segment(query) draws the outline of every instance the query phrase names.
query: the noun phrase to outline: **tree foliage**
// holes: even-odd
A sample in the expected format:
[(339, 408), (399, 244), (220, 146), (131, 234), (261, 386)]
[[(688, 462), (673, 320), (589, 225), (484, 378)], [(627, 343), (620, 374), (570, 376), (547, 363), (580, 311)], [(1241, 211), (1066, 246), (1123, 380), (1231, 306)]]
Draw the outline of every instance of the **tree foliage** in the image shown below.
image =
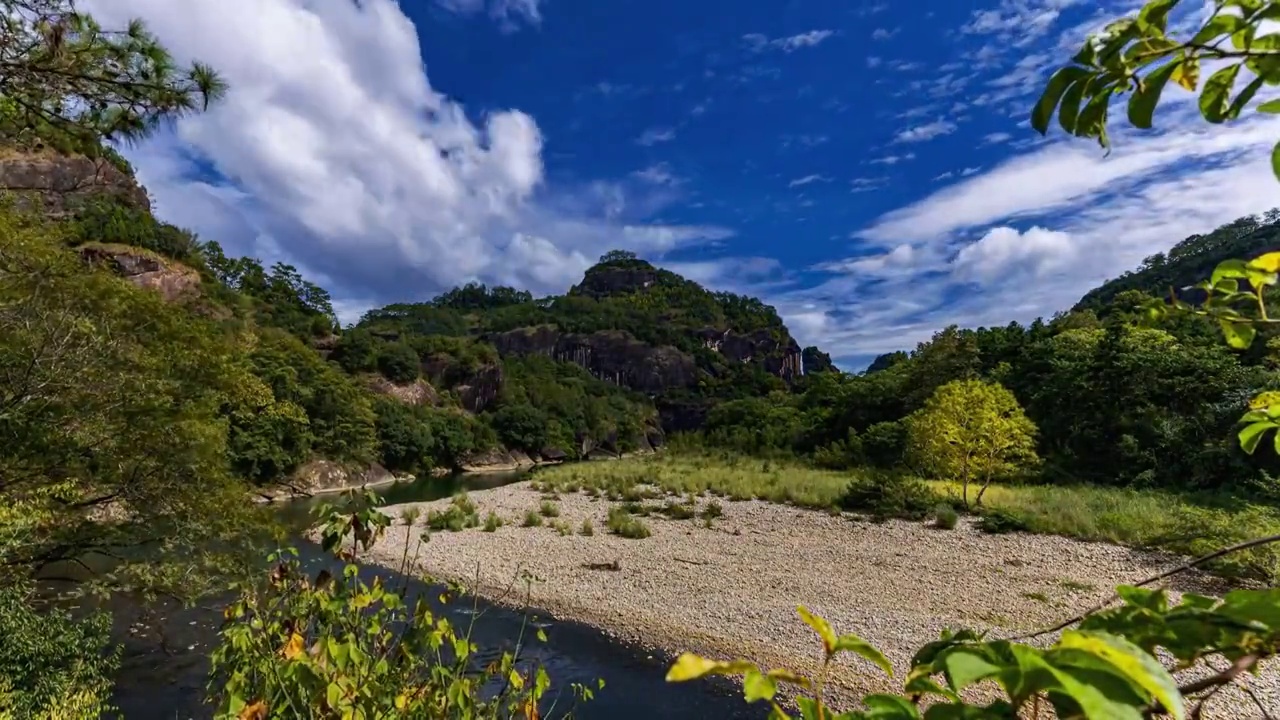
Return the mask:
[[(90, 16), (77, 10), (73, 0), (2, 0), (0, 10), (0, 135), (27, 147), (45, 144), (66, 151), (98, 156), (108, 152), (102, 141), (133, 141), (148, 135), (163, 121), (188, 112), (202, 110), (226, 91), (226, 85), (210, 67), (197, 63), (181, 68), (138, 20), (124, 28), (104, 29)], [(120, 163), (118, 154), (109, 155)]]
[(959, 481), (962, 485), (962, 496), (967, 508), (970, 504), (969, 487), (971, 482), (980, 486), (973, 502), (980, 504), (984, 493), (993, 480), (1012, 477), (1025, 470), (1037, 460), (1034, 449), (1036, 428), (1026, 417), (1013, 394), (999, 384), (978, 380), (956, 380), (940, 387), (921, 409), (907, 419), (909, 454), (915, 465), (937, 476)]

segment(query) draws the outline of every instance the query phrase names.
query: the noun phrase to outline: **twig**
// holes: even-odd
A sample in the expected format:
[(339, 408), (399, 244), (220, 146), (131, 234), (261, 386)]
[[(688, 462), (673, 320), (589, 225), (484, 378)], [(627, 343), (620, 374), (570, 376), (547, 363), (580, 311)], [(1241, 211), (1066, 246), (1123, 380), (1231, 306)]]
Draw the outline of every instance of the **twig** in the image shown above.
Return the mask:
[(708, 565), (709, 563), (701, 561), (691, 560), (678, 557), (673, 557), (674, 560), (680, 562), (693, 565), (700, 565), (698, 566)]
[[(1280, 533), (1243, 542), (1194, 559), (1168, 570), (1133, 584), (1134, 587), (1143, 587), (1232, 553), (1271, 543), (1280, 542)], [(1116, 593), (1104, 601), (1079, 614), (1048, 628), (1009, 638), (1009, 640), (1022, 641), (1061, 630), (1083, 620), (1090, 615), (1105, 608), (1120, 597)]]

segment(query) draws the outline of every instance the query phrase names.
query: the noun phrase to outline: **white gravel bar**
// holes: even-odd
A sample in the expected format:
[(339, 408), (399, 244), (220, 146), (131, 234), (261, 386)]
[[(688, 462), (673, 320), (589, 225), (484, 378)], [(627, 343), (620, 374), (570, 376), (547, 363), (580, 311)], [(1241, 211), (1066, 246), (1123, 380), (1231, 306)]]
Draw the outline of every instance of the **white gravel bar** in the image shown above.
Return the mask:
[[(479, 528), (432, 533), (429, 543), (419, 544), (420, 528), (409, 530), (398, 521), (372, 551), (371, 561), (398, 568), (407, 542), (419, 573), (462, 583), (482, 597), (508, 604), (539, 607), (555, 617), (585, 622), (626, 641), (670, 653), (692, 651), (719, 658), (744, 657), (766, 666), (814, 672), (821, 651), (816, 636), (796, 615), (796, 605), (804, 605), (829, 620), (838, 632), (855, 632), (885, 652), (901, 679), (915, 650), (947, 627), (967, 627), (1005, 636), (1052, 625), (1107, 598), (1115, 585), (1138, 581), (1175, 565), (1181, 558), (1105, 544), (1021, 533), (994, 535), (979, 532), (965, 519), (952, 531), (901, 520), (876, 525), (847, 514), (841, 516), (765, 502), (716, 500), (725, 512), (707, 529), (699, 519), (676, 520), (656, 515), (644, 519), (653, 536), (640, 540), (610, 535), (605, 524), (611, 502), (582, 493), (562, 494), (555, 504), (575, 534), (564, 537), (549, 526), (521, 528), (525, 513), (539, 508), (544, 494), (522, 482), (469, 494), (482, 519), (492, 510), (507, 523), (492, 534)], [(828, 683), (834, 695), (845, 698), (868, 692), (900, 690), (901, 685), (859, 659), (849, 657), (834, 665)], [(1204, 718), (1262, 718), (1265, 714), (1245, 692), (1233, 688), (1219, 693), (1205, 708)], [(1272, 716), (1280, 717), (1280, 678), (1274, 665), (1247, 683)], [(1216, 594), (1229, 589), (1225, 582), (1202, 573), (1183, 574), (1171, 589)], [(450, 500), (385, 507), (394, 519), (411, 506), (426, 511), (446, 509)], [(592, 537), (579, 534), (584, 519), (595, 526)], [(527, 596), (520, 579), (525, 573), (535, 578)], [(1180, 681), (1196, 676), (1197, 668), (1178, 675)], [(700, 510), (712, 499), (698, 499)]]

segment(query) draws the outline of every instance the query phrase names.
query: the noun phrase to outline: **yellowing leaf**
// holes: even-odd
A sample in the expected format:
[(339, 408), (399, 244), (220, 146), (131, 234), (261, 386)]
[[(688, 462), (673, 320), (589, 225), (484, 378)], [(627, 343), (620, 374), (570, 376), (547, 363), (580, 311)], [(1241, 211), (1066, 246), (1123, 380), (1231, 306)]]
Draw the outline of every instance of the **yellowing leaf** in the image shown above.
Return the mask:
[(777, 686), (774, 680), (754, 669), (753, 669), (746, 672), (743, 685), (745, 700), (750, 703), (759, 700), (772, 700), (777, 693)]
[(666, 675), (666, 681), (671, 682), (681, 682), (700, 678), (707, 675), (725, 675), (740, 674), (756, 669), (754, 665), (745, 661), (724, 662), (711, 660), (691, 653), (684, 653), (679, 656)]
[(1256, 335), (1256, 329), (1249, 323), (1238, 323), (1225, 320), (1220, 320), (1220, 324), (1227, 342), (1233, 349), (1247, 349)]
[(305, 644), (305, 640), (301, 634), (294, 632), (281, 650), (282, 656), (289, 660), (296, 659), (304, 654)]
[(1197, 57), (1192, 56), (1187, 58), (1176, 66), (1172, 73), (1171, 79), (1177, 84), (1190, 91), (1194, 91), (1198, 83), (1199, 77), (1199, 61)]
[(517, 690), (523, 689), (524, 684), (524, 679), (516, 669), (512, 669), (508, 675), (508, 682)]
[(1107, 662), (1133, 683), (1144, 690), (1176, 720), (1185, 719), (1185, 709), (1182, 697), (1172, 676), (1154, 657), (1127, 640), (1107, 633), (1082, 631), (1066, 631), (1058, 642), (1058, 647), (1080, 650), (1091, 654)]
[(1280, 272), (1280, 252), (1273, 252), (1264, 254), (1255, 258), (1249, 262), (1249, 265), (1268, 273), (1276, 273)]
[(267, 716), (267, 707), (264, 701), (260, 700), (245, 706), (240, 712), (238, 716), (238, 720), (264, 720)]
[(797, 611), (803, 621), (816, 631), (823, 643), (825, 652), (829, 655), (834, 652), (835, 644), (837, 639), (833, 630), (829, 623), (823, 618), (812, 613), (802, 606), (798, 606)]

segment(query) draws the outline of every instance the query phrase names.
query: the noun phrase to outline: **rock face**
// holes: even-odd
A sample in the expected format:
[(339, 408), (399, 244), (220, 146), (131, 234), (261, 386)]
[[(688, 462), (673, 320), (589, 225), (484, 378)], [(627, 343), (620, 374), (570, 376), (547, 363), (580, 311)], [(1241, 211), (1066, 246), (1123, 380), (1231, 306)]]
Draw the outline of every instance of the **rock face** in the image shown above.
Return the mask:
[(815, 346), (804, 347), (802, 353), (803, 369), (805, 374), (820, 372), (829, 372), (836, 369), (831, 360), (830, 355), (822, 351)]
[(693, 386), (697, 381), (697, 367), (692, 357), (672, 347), (654, 347), (643, 343), (624, 331), (602, 331), (585, 335), (562, 332), (551, 326), (545, 325), (514, 330), (485, 337), (503, 355), (543, 355), (559, 361), (573, 363), (585, 369), (597, 378), (641, 392), (656, 394), (674, 388)]
[(92, 264), (103, 266), (137, 286), (157, 291), (168, 302), (199, 295), (200, 276), (195, 270), (141, 249), (120, 245), (89, 243), (78, 248), (81, 257)]
[(439, 395), (431, 384), (421, 379), (411, 383), (403, 384), (397, 384), (379, 375), (372, 375), (367, 380), (367, 385), (372, 392), (396, 399), (406, 404), (415, 406), (424, 405), (436, 406), (439, 402)]
[(326, 460), (314, 460), (303, 464), (297, 468), (283, 487), (261, 493), (267, 499), (302, 496), (340, 491), (350, 488), (356, 488), (390, 482), (397, 479), (392, 473), (376, 463), (366, 467), (360, 468)]
[(137, 209), (150, 211), (150, 201), (146, 192), (132, 177), (105, 160), (66, 155), (52, 151), (26, 152), (0, 146), (0, 190), (14, 193), (20, 205), (52, 217), (64, 216), (91, 197), (109, 195), (114, 195)]
[(804, 373), (801, 350), (796, 341), (788, 336), (780, 340), (767, 330), (759, 330), (746, 334), (740, 334), (730, 330), (719, 331), (708, 327), (700, 333), (704, 346), (720, 353), (731, 360), (743, 363), (760, 360), (767, 371), (788, 381)]
[(473, 454), (464, 459), (461, 463), (461, 469), (465, 472), (496, 472), (513, 471), (531, 467), (538, 463), (520, 450), (494, 449)]

